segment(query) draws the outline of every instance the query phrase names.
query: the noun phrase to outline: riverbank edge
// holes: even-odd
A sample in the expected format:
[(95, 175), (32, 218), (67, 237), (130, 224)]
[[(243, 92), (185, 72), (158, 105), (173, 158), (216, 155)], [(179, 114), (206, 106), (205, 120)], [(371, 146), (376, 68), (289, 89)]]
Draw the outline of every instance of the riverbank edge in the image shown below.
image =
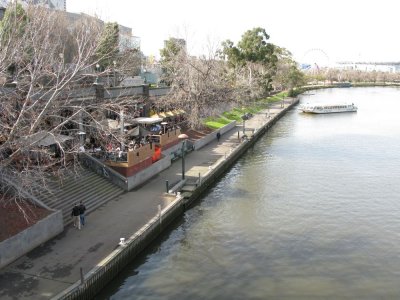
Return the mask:
[(246, 140), (241, 143), (226, 157), (216, 162), (213, 166), (213, 169), (209, 173), (202, 177), (201, 184), (198, 186), (190, 193), (186, 192), (183, 195), (184, 200), (184, 204), (185, 210), (189, 208), (196, 203), (196, 202), (206, 191), (210, 186), (214, 185), (216, 181), (220, 179), (224, 173), (226, 173), (239, 158), (243, 156), (248, 149), (254, 146), (254, 145), (279, 119), (295, 106), (299, 103), (299, 98), (293, 98), (293, 101), (289, 105), (263, 124), (263, 126), (255, 130), (251, 136)]
[(107, 283), (108, 283), (144, 250), (161, 234), (166, 230), (173, 221), (182, 216), (187, 209), (193, 205), (204, 193), (211, 186), (252, 146), (284, 115), (295, 106), (299, 103), (299, 98), (293, 98), (290, 104), (281, 110), (271, 118), (265, 116), (266, 120), (264, 124), (259, 128), (255, 128), (251, 136), (242, 142), (236, 147), (225, 157), (217, 161), (192, 192), (188, 193), (178, 194), (175, 200), (164, 209), (139, 230), (121, 244), (111, 253), (87, 273), (81, 275), (81, 279), (51, 299), (91, 299), (102, 290)]

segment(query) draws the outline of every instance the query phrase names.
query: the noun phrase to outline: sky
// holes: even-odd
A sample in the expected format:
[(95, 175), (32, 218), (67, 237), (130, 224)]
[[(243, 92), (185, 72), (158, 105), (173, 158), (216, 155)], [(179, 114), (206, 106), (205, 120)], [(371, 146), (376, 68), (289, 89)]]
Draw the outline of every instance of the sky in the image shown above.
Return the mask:
[(100, 17), (103, 21), (114, 22), (132, 28), (133, 35), (141, 38), (141, 49), (145, 55), (153, 55), (159, 58), (159, 51), (163, 46), (163, 41), (171, 37), (185, 38), (189, 52), (193, 55), (207, 54), (210, 49), (215, 49), (222, 41), (229, 39), (237, 43), (245, 31), (258, 27), (264, 28), (270, 37), (269, 41), (290, 51), (298, 62), (323, 64), (328, 65), (340, 61), (391, 62), (400, 62), (400, 46), (398, 18), (400, 17), (400, 3), (396, 0), (381, 0), (377, 1), (365, 0), (337, 0), (333, 1), (313, 0), (246, 0), (242, 1), (232, 0), (204, 0), (200, 1), (178, 0), (154, 0), (150, 1), (124, 0), (66, 0), (67, 12), (83, 12)]

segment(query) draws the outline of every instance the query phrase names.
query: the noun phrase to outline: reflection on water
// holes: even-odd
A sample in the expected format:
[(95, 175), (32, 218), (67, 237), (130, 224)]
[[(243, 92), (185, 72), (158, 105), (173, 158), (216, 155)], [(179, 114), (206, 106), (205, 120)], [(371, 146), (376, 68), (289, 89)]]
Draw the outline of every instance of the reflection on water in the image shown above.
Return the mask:
[(354, 102), (359, 108), (357, 113), (322, 115), (309, 115), (293, 110), (277, 123), (274, 128), (227, 173), (196, 207), (186, 212), (184, 219), (153, 252), (148, 252), (143, 263), (132, 265), (97, 298), (126, 299), (247, 299), (363, 299), (396, 298), (400, 296), (399, 276), (400, 272), (400, 187), (399, 183), (400, 173), (400, 122), (398, 116), (400, 109), (400, 90), (392, 88), (352, 88), (323, 90), (301, 97), (304, 102), (332, 102), (336, 100)]

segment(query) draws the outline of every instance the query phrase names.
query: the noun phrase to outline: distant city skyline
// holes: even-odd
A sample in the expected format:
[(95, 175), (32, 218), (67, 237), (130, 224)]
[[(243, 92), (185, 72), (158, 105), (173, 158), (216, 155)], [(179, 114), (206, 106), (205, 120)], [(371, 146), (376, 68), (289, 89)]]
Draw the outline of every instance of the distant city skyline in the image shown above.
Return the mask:
[(149, 3), (126, 0), (67, 0), (67, 12), (82, 12), (97, 16), (106, 21), (115, 22), (132, 28), (133, 35), (140, 37), (143, 54), (159, 57), (159, 51), (163, 46), (163, 42), (170, 37), (186, 39), (188, 51), (194, 55), (206, 53), (208, 47), (215, 48), (221, 41), (229, 39), (236, 43), (244, 32), (255, 27), (265, 28), (270, 37), (270, 42), (290, 50), (297, 61), (310, 63), (329, 64), (339, 61), (360, 61), (383, 62), (400, 61), (400, 42), (397, 38), (396, 34), (398, 11), (395, 0), (382, 0), (378, 2), (366, 2), (337, 0), (333, 4), (315, 0), (292, 1), (286, 0), (270, 2), (260, 0), (236, 1), (218, 1), (204, 0), (198, 3), (179, 0), (162, 1), (156, 0)]

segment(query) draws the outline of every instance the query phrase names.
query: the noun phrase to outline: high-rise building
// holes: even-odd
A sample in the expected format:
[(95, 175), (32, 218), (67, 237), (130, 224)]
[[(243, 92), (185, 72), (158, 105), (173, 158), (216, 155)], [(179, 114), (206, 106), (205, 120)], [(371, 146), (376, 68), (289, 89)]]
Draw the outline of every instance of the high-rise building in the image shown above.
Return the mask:
[(48, 8), (57, 10), (66, 11), (66, 0), (1, 0), (0, 2), (0, 6), (6, 7), (8, 4), (13, 3), (16, 1), (19, 3), (24, 4), (28, 4), (41, 5)]
[(54, 7), (54, 9), (61, 10), (67, 11), (66, 10), (66, 0), (49, 0), (49, 2), (51, 2)]

